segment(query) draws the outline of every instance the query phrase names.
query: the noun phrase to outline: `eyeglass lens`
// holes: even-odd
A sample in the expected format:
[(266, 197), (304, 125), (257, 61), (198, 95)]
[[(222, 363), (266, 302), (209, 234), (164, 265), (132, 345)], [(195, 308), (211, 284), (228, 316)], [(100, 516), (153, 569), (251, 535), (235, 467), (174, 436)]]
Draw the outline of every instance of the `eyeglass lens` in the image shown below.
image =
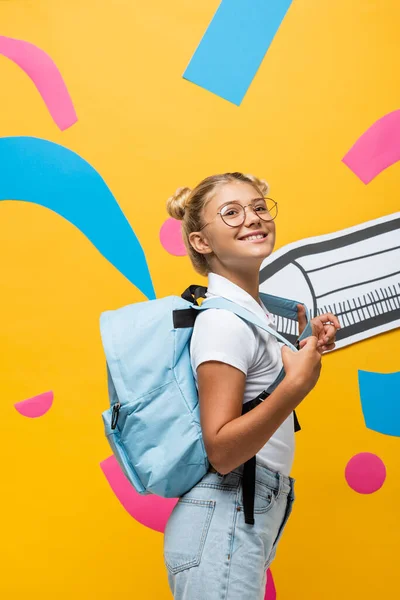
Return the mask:
[[(245, 208), (238, 202), (233, 202), (226, 205), (221, 209), (220, 213), (223, 220), (227, 225), (232, 226), (241, 225), (245, 219)], [(252, 203), (253, 211), (259, 216), (261, 220), (268, 221), (275, 219), (277, 212), (277, 205), (274, 200), (267, 198), (260, 198)]]

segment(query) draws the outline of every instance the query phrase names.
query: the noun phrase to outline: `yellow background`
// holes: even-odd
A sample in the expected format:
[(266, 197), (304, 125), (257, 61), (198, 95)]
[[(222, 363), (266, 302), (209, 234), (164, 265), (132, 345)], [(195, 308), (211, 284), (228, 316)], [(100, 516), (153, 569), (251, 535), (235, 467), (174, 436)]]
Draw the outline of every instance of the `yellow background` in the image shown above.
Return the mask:
[[(35, 43), (52, 57), (64, 78), (78, 113), (78, 123), (60, 133), (31, 81), (14, 63), (0, 56), (0, 135), (27, 135), (48, 139), (74, 150), (97, 169), (111, 189), (143, 246), (158, 297), (180, 292), (190, 283), (204, 281), (194, 274), (188, 259), (169, 256), (159, 243), (159, 230), (166, 217), (165, 200), (180, 185), (194, 185), (205, 175), (238, 169), (267, 179), (279, 207), (277, 247), (302, 238), (334, 231), (399, 210), (400, 165), (394, 165), (365, 186), (340, 160), (363, 131), (384, 114), (399, 108), (398, 62), (400, 5), (397, 0), (294, 1), (240, 108), (182, 79), (182, 74), (217, 7), (219, 0), (83, 1), (0, 1), (0, 34)], [(1, 504), (0, 597), (12, 599), (108, 599), (112, 597), (159, 600), (170, 598), (162, 559), (162, 535), (135, 522), (115, 498), (98, 464), (112, 453), (103, 434), (101, 415), (108, 402), (98, 320), (101, 311), (145, 299), (73, 226), (45, 208), (22, 202), (1, 202), (0, 206), (1, 306)], [(396, 330), (326, 356), (320, 384), (298, 411), (304, 429), (298, 436), (294, 475), (297, 480), (297, 505), (273, 567), (279, 600), (365, 600), (398, 596), (400, 439), (368, 431), (364, 425), (358, 393), (357, 369), (390, 373), (399, 370), (400, 333)], [(344, 479), (345, 464), (356, 452), (375, 452), (387, 465), (387, 481), (378, 493), (361, 496), (350, 489)], [(49, 389), (54, 390), (54, 406), (39, 419), (23, 418), (12, 405)]]

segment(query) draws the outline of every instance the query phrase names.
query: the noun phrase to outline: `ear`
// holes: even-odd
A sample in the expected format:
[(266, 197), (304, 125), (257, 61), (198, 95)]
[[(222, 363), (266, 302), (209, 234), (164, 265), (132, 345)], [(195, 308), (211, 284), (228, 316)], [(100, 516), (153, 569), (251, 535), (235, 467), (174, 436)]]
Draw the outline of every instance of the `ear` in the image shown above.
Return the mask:
[(213, 253), (211, 248), (207, 239), (201, 232), (192, 232), (189, 236), (189, 242), (196, 252), (204, 255)]

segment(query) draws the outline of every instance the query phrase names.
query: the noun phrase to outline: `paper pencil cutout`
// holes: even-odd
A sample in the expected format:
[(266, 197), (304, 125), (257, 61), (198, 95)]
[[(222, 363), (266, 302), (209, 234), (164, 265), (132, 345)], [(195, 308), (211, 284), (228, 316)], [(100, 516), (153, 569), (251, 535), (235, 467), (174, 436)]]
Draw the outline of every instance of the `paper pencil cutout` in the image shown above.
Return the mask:
[[(329, 234), (306, 239), (282, 247), (265, 260), (260, 271), (260, 288), (262, 292), (283, 296), (306, 303), (313, 317), (328, 311), (337, 315), (342, 328), (338, 331), (336, 349), (396, 328), (400, 326), (400, 212)], [(297, 335), (297, 323), (280, 317), (275, 317), (277, 330), (293, 342)]]

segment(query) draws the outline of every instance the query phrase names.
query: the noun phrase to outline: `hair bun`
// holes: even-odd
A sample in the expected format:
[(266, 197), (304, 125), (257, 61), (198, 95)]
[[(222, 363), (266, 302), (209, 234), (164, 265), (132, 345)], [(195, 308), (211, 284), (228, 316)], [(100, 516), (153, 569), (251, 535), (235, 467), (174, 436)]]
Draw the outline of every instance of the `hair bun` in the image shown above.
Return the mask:
[(175, 193), (167, 200), (167, 210), (170, 216), (175, 219), (179, 220), (183, 220), (185, 213), (186, 205), (187, 207), (189, 197), (191, 193), (191, 189), (187, 187), (182, 187), (177, 189)]

